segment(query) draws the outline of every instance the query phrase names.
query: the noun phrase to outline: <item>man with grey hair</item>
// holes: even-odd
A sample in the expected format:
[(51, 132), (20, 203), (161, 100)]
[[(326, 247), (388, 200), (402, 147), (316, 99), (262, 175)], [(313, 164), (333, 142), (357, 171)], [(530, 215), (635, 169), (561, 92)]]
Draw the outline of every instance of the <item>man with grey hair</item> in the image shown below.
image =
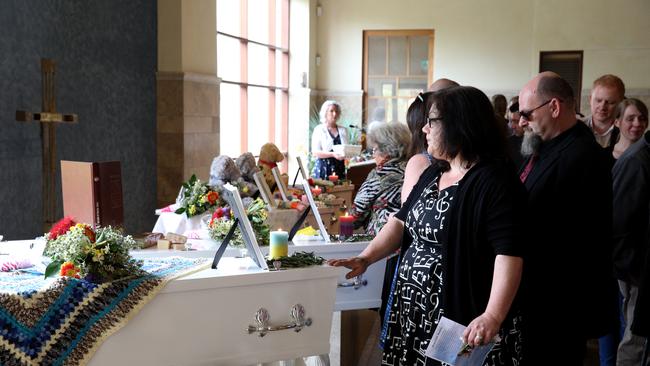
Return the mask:
[(521, 293), (527, 323), (524, 341), (527, 364), (548, 364), (582, 365), (587, 339), (604, 335), (616, 322), (616, 305), (603, 299), (611, 299), (617, 289), (612, 274), (612, 198), (610, 165), (606, 152), (596, 143), (588, 126), (576, 120), (574, 95), (570, 85), (556, 73), (545, 72), (536, 76), (524, 86), (519, 95), (520, 124), (525, 130), (524, 144), (530, 148), (530, 155), (520, 169), (520, 178), (529, 192), (528, 243), (529, 251), (525, 257)]

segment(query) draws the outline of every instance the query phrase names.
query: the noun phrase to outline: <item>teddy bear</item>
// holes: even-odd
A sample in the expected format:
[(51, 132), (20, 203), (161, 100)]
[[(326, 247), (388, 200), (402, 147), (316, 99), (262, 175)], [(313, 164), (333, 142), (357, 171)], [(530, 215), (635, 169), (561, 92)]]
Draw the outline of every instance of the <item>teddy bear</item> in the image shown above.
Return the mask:
[(252, 153), (246, 152), (239, 156), (235, 161), (235, 162), (241, 173), (242, 178), (246, 181), (253, 183), (255, 182), (254, 178), (254, 174), (258, 172), (259, 168), (257, 167), (255, 159)]
[(233, 159), (225, 155), (221, 155), (214, 158), (211, 165), (209, 185), (214, 188), (217, 192), (221, 192), (223, 185), (227, 183), (237, 186), (241, 196), (246, 197), (251, 196), (257, 192), (257, 187), (254, 183), (248, 182), (242, 177), (242, 172)]
[(257, 166), (262, 172), (267, 183), (269, 187), (273, 187), (276, 185), (275, 180), (272, 173), (272, 168), (277, 167), (277, 163), (284, 160), (284, 156), (275, 144), (271, 143), (265, 143), (261, 148), (260, 152)]

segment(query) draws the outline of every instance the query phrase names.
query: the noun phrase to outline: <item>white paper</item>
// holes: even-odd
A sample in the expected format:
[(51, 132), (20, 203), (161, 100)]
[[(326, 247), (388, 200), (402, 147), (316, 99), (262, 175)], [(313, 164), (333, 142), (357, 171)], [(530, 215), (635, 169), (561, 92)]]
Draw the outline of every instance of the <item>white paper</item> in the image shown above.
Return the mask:
[(449, 364), (453, 366), (467, 366), (482, 365), (488, 354), (495, 345), (495, 340), (487, 344), (473, 348), (470, 352), (458, 357), (458, 353), (463, 345), (462, 335), (466, 327), (448, 318), (442, 317), (432, 337), (426, 352), (426, 356)]

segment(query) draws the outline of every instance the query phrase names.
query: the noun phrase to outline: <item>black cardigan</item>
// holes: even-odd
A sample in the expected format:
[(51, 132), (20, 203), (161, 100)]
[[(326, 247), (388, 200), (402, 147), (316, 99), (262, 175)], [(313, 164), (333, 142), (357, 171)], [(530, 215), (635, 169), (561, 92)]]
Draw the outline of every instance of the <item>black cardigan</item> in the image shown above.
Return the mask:
[[(446, 216), (447, 229), (442, 239), (444, 276), (443, 285), (443, 307), (445, 316), (466, 325), (485, 311), (489, 299), (496, 255), (522, 256), (523, 252), (522, 244), (523, 222), (525, 215), (526, 192), (518, 178), (512, 165), (505, 162), (488, 162), (478, 164), (467, 172), (460, 182), (451, 207)], [(435, 163), (423, 172), (396, 218), (405, 221), (410, 208), (420, 197), (424, 188), (442, 172), (445, 167)], [(401, 251), (404, 254), (412, 242), (412, 238), (405, 229)], [(513, 304), (510, 313), (517, 307)]]

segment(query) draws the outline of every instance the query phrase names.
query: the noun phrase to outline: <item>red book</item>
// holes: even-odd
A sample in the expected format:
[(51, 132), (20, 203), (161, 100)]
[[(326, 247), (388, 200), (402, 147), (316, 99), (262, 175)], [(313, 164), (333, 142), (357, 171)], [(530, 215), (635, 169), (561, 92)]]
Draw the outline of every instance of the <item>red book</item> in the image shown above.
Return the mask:
[(72, 216), (74, 221), (103, 226), (123, 226), (123, 199), (120, 161), (98, 162), (78, 162), (61, 160), (63, 204), (64, 216)]

